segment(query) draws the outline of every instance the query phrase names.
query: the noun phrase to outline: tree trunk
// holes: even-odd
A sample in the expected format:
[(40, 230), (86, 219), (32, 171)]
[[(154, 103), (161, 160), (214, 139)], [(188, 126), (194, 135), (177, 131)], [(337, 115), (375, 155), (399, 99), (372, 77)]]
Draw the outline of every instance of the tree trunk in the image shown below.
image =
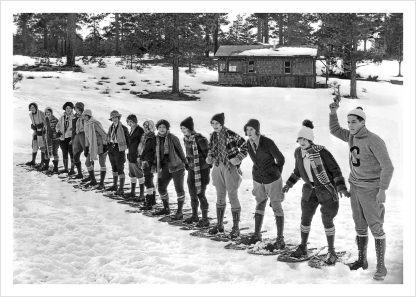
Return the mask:
[(262, 25), (263, 33), (262, 32), (263, 38), (263, 42), (267, 44), (269, 43), (269, 34), (268, 19), (268, 15), (266, 12), (263, 16), (262, 21), (263, 21)]
[(172, 89), (172, 93), (179, 93), (179, 56), (176, 54), (174, 54), (173, 59), (173, 74)]
[(119, 13), (115, 13), (115, 56), (120, 56), (120, 46), (119, 44), (120, 34), (119, 15)]
[(76, 14), (74, 13), (68, 13), (67, 16), (67, 56), (66, 54), (67, 60), (66, 65), (69, 66), (75, 66), (75, 52), (76, 32)]
[(262, 22), (261, 15), (259, 14), (257, 14), (257, 42), (263, 42), (262, 35), (263, 32), (262, 27)]
[(367, 51), (367, 37), (365, 36), (363, 41), (364, 43), (364, 53), (368, 52)]
[(402, 60), (399, 60), (399, 70), (398, 77), (402, 77), (401, 70), (401, 66)]
[(215, 14), (215, 18), (214, 29), (213, 35), (214, 51), (214, 55), (218, 49), (219, 45), (218, 44), (219, 24), (219, 14)]
[(207, 25), (205, 28), (205, 42), (206, 46), (205, 51), (205, 57), (209, 58), (210, 46), (210, 41), (209, 28)]
[(353, 100), (358, 98), (357, 94), (356, 85), (356, 63), (357, 49), (357, 45), (358, 41), (357, 38), (356, 33), (353, 33), (353, 42), (352, 51), (350, 55), (350, 66), (351, 70), (350, 75), (351, 75), (350, 80), (350, 96)]
[(43, 28), (43, 47), (45, 51), (48, 51), (48, 33), (46, 21)]
[(188, 69), (189, 73), (192, 73), (192, 60), (190, 57), (188, 64)]
[(278, 19), (279, 35), (279, 45), (283, 45), (284, 44), (283, 41), (283, 15), (284, 14), (280, 13), (278, 15)]
[(290, 13), (288, 13), (287, 16), (287, 28), (285, 34), (286, 40), (285, 44), (289, 44), (290, 46), (291, 40), (291, 36), (292, 32), (291, 21)]

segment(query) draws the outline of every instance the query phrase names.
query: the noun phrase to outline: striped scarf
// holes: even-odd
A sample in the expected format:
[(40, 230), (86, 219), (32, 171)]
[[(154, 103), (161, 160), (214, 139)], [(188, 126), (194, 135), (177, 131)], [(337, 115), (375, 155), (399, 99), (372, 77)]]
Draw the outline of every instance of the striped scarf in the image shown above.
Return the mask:
[(164, 144), (162, 155), (170, 154), (169, 153), (169, 137), (170, 139), (169, 131), (167, 131), (166, 134), (162, 135), (159, 133), (156, 135), (159, 137), (156, 137), (156, 149), (157, 167), (158, 177), (162, 176), (161, 175), (161, 160), (160, 141), (160, 137), (165, 137)]
[(197, 190), (197, 194), (201, 194), (201, 176), (199, 160), (200, 157), (197, 144), (195, 137), (197, 135), (193, 134), (189, 136), (185, 136), (184, 140), (186, 141), (184, 142), (191, 142), (192, 144), (193, 155), (194, 171), (195, 186)]
[(312, 145), (311, 147), (306, 150), (309, 155), (310, 164), (313, 171), (319, 182), (323, 185), (332, 193), (335, 192), (332, 190), (334, 190), (329, 178), (325, 169), (319, 152), (323, 149), (324, 149), (324, 147), (319, 145)]

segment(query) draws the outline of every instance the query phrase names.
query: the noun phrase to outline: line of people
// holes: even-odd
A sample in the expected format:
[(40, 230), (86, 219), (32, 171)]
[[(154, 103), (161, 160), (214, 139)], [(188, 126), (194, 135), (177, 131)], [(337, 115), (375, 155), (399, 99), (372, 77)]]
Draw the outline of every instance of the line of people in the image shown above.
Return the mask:
[[(307, 243), (313, 217), (319, 205), (328, 245), (328, 252), (325, 260), (329, 265), (336, 262), (334, 221), (339, 209), (339, 196), (350, 197), (358, 251), (358, 260), (350, 264), (350, 270), (368, 269), (367, 255), (368, 227), (374, 235), (377, 259), (377, 269), (373, 279), (383, 280), (387, 273), (384, 261), (386, 243), (385, 234), (383, 229), (385, 193), (391, 181), (393, 168), (386, 146), (381, 138), (366, 128), (366, 115), (360, 107), (348, 112), (348, 129), (340, 128), (337, 116), (338, 102), (330, 105), (330, 133), (348, 143), (350, 150), (350, 190), (348, 192), (340, 167), (331, 153), (325, 147), (314, 143), (313, 123), (309, 120), (303, 121), (295, 141), (300, 145), (294, 152), (295, 168), (283, 186), (282, 175), (285, 158), (273, 140), (260, 133), (260, 121), (251, 118), (243, 127), (248, 140), (226, 127), (224, 113), (216, 114), (210, 120), (213, 131), (208, 139), (196, 131), (192, 117), (188, 117), (180, 123), (184, 144), (184, 151), (177, 136), (170, 132), (170, 123), (164, 118), (155, 123), (147, 119), (141, 128), (135, 115), (129, 115), (126, 120), (130, 130), (121, 123), (121, 114), (115, 110), (111, 112), (109, 119), (112, 123), (106, 133), (100, 122), (93, 117), (91, 110), (85, 109), (83, 103), (66, 102), (63, 106), (65, 112), (59, 120), (54, 117), (52, 109), (48, 107), (44, 112), (40, 111), (36, 103), (29, 104), (33, 132), (32, 143), (32, 160), (25, 164), (34, 166), (38, 150), (41, 150), (41, 163), (37, 166), (40, 171), (49, 170), (49, 160), (53, 157), (53, 173), (66, 173), (89, 183), (89, 186), (112, 191), (128, 199), (145, 202), (141, 209), (151, 210), (156, 203), (155, 195), (154, 174), (157, 174), (157, 189), (164, 207), (154, 214), (170, 215), (168, 186), (173, 179), (178, 207), (173, 219), (183, 220), (183, 206), (185, 201), (184, 180), (186, 170), (188, 190), (191, 200), (192, 216), (184, 220), (188, 223), (196, 223), (201, 227), (209, 227), (208, 213), (209, 205), (205, 192), (211, 178), (216, 191), (216, 211), (217, 223), (208, 231), (212, 234), (224, 231), (223, 221), (227, 194), (230, 203), (233, 224), (230, 235), (233, 239), (240, 235), (239, 226), (241, 207), (237, 191), (242, 181), (241, 162), (249, 155), (252, 161), (253, 195), (256, 200), (254, 233), (246, 243), (253, 244), (262, 240), (261, 229), (268, 198), (276, 220), (277, 238), (272, 248), (279, 249), (285, 248), (284, 231), (284, 213), (282, 205), (285, 195), (300, 178), (304, 181), (302, 189), (300, 233), (301, 241), (291, 256), (299, 258), (307, 254)], [(110, 160), (114, 183), (108, 188), (104, 187), (107, 154)], [(126, 152), (132, 192), (124, 194)], [(86, 159), (85, 163), (89, 176), (85, 178), (82, 173), (80, 157), (83, 152)], [(100, 182), (95, 181), (94, 163), (97, 159), (100, 166)], [(58, 171), (58, 146), (62, 151), (64, 170)], [(136, 183), (139, 183), (140, 194), (136, 196)], [(198, 206), (201, 210), (202, 218), (198, 218)], [(69, 168), (68, 154), (72, 162)]]

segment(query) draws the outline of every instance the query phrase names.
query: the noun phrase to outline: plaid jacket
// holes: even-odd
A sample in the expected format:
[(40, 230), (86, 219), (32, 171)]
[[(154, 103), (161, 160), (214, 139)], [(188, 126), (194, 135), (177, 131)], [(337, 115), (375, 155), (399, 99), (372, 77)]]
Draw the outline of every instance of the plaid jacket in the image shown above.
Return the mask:
[[(247, 156), (248, 152), (247, 144), (244, 138), (234, 132), (230, 130), (225, 127), (222, 128), (225, 129), (226, 138), (227, 160), (234, 158), (239, 159), (241, 161)], [(217, 132), (213, 132), (210, 136), (208, 155), (215, 159), (217, 158), (218, 154), (216, 147), (217, 147), (219, 141)]]

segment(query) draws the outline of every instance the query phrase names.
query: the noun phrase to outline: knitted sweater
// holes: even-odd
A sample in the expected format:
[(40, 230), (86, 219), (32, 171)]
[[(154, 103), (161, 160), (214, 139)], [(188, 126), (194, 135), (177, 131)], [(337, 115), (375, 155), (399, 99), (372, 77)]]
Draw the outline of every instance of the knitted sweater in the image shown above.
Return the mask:
[(391, 161), (384, 141), (377, 135), (369, 131), (365, 126), (353, 136), (349, 130), (341, 128), (336, 114), (330, 114), (330, 122), (329, 122), (331, 134), (348, 143), (350, 148), (350, 158), (349, 162), (351, 171), (348, 181), (357, 186), (362, 187), (374, 188), (378, 187), (385, 190), (388, 188), (391, 180), (394, 168)]

